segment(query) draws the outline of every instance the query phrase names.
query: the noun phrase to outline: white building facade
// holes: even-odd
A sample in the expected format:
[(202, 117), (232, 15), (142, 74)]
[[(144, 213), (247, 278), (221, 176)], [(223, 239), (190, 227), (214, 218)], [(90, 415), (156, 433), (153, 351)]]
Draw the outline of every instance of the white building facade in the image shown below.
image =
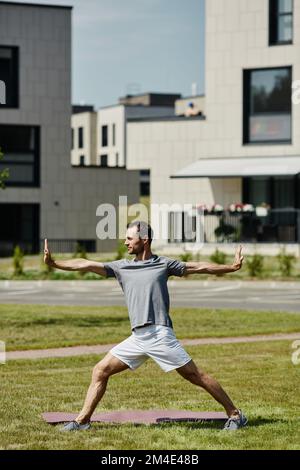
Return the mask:
[(168, 117), (174, 116), (175, 112), (175, 99), (181, 95), (174, 95), (146, 93), (144, 94), (125, 97), (120, 99), (118, 104), (101, 108), (97, 111), (81, 112), (78, 110), (72, 116), (71, 126), (72, 128), (72, 148), (71, 161), (73, 165), (90, 165), (106, 167), (126, 167), (126, 124), (129, 119), (139, 118)]
[(161, 117), (174, 115), (174, 106), (155, 106), (131, 105), (119, 104), (121, 105), (111, 106), (99, 109), (98, 113), (97, 128), (97, 156), (99, 165), (116, 166), (122, 166), (126, 167), (126, 124), (129, 119), (149, 117)]
[[(133, 120), (128, 122), (127, 168), (149, 167), (151, 171), (151, 202), (155, 204), (178, 204), (208, 205), (221, 204), (224, 208), (233, 203), (247, 203), (257, 206), (263, 203), (270, 205), (272, 209), (300, 210), (300, 106), (292, 103), (292, 82), (300, 78), (300, 0), (286, 0), (278, 2), (273, 0), (208, 0), (206, 4), (206, 70), (205, 117), (178, 118), (161, 120)], [(266, 241), (289, 241), (293, 243), (300, 240), (299, 223), (296, 212), (285, 222), (277, 219), (265, 224), (266, 219), (259, 221), (266, 233)], [(259, 241), (256, 233), (248, 238), (253, 242)], [(161, 246), (173, 245), (164, 240), (159, 240)], [(239, 162), (239, 172), (235, 168), (233, 158)], [(211, 241), (209, 233), (205, 241)]]
[(97, 158), (96, 146), (97, 138), (97, 113), (93, 111), (89, 112), (85, 112), (72, 114), (71, 121), (71, 161), (74, 166), (88, 166), (95, 165)]

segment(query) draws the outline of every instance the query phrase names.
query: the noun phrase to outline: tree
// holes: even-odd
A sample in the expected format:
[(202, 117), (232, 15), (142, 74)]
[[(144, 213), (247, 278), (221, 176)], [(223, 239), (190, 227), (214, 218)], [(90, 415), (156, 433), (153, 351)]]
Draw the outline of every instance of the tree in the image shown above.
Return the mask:
[[(9, 171), (7, 167), (6, 169), (0, 170), (0, 188), (4, 189), (5, 187), (5, 183), (4, 185), (5, 180), (9, 177)], [(1, 146), (0, 149), (0, 161), (2, 160), (4, 155), (3, 154), (1, 151)]]

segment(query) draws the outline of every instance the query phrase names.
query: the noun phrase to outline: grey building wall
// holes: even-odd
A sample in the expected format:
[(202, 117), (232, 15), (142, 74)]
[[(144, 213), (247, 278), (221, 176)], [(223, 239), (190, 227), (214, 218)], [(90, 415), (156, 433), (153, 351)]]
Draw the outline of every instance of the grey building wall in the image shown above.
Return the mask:
[[(119, 194), (127, 194), (129, 202), (138, 202), (139, 192), (139, 171), (127, 172), (121, 169), (108, 170), (78, 169), (72, 168), (70, 163), (71, 141), (70, 129), (71, 111), (71, 9), (15, 4), (0, 4), (0, 45), (18, 46), (20, 55), (19, 81), (20, 85), (20, 104), (18, 109), (0, 109), (0, 124), (25, 125), (40, 126), (41, 134), (40, 156), (41, 160), (40, 188), (17, 188), (9, 187), (0, 193), (0, 203), (40, 203), (40, 236), (56, 239), (96, 239), (96, 209), (99, 204), (106, 202), (117, 204)], [(98, 250), (109, 250), (116, 245), (116, 241), (97, 242)]]

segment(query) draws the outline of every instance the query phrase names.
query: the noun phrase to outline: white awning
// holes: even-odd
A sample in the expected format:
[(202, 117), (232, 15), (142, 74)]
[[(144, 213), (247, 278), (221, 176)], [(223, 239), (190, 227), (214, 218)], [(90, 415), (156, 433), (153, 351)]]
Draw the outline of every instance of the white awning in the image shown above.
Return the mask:
[(216, 178), (241, 177), (254, 176), (281, 176), (296, 175), (300, 173), (300, 156), (279, 156), (274, 157), (253, 157), (217, 158), (201, 159), (176, 172), (171, 178), (201, 178), (205, 177)]

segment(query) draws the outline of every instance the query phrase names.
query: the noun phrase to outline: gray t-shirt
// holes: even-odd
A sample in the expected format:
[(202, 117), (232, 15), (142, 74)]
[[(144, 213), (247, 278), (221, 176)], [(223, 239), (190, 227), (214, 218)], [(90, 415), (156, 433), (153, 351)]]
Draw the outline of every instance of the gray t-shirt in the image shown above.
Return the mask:
[(185, 269), (185, 263), (162, 256), (153, 255), (148, 260), (142, 261), (129, 260), (124, 259), (103, 264), (107, 273), (107, 277), (115, 277), (118, 281), (124, 293), (132, 329), (147, 324), (153, 324), (173, 327), (171, 319), (169, 315), (169, 296), (167, 282), (169, 276), (183, 276)]

